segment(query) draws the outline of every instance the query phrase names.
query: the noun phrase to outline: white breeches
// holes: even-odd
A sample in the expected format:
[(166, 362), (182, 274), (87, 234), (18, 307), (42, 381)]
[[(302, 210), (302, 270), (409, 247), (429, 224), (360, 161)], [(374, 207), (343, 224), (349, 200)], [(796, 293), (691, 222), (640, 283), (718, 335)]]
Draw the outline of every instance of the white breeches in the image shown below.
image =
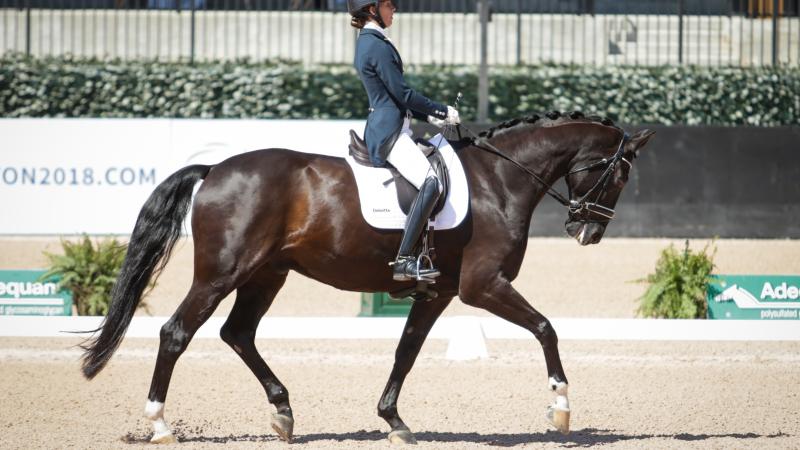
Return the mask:
[[(392, 149), (387, 157), (387, 161), (395, 167), (402, 176), (419, 190), (427, 177), (436, 177), (427, 159), (411, 137), (412, 133), (408, 125), (408, 119), (406, 119), (402, 130)], [(439, 189), (441, 194), (442, 188), (441, 183), (439, 183)]]

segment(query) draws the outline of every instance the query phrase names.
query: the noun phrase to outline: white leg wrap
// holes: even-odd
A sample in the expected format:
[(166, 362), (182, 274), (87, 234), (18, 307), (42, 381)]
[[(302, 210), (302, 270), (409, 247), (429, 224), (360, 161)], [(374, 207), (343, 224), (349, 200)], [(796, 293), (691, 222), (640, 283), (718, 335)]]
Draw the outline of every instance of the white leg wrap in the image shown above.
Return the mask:
[(151, 421), (154, 429), (154, 434), (151, 440), (152, 442), (160, 441), (166, 437), (172, 437), (172, 434), (163, 417), (164, 409), (164, 402), (147, 401), (145, 408), (145, 417)]

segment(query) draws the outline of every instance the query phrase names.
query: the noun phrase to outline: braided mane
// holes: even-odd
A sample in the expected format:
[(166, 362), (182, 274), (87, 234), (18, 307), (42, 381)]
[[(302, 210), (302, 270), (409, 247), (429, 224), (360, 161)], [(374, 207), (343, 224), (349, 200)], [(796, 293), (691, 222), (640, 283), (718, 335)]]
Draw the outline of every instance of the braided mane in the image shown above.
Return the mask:
[(588, 123), (596, 123), (622, 130), (612, 122), (610, 119), (598, 116), (585, 116), (581, 111), (576, 111), (565, 113), (557, 111), (551, 111), (546, 113), (543, 117), (536, 114), (525, 117), (512, 119), (501, 123), (480, 133), (479, 136), (483, 138), (489, 138), (521, 125), (529, 125), (540, 126), (551, 125), (555, 123), (581, 122)]

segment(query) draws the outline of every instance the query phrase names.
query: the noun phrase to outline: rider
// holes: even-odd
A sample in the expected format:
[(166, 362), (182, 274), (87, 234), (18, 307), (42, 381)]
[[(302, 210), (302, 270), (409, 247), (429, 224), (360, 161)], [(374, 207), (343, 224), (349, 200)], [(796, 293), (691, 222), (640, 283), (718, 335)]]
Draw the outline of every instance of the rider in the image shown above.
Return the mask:
[[(403, 76), (403, 65), (399, 53), (386, 35), (386, 29), (392, 25), (393, 15), (396, 10), (395, 2), (391, 0), (348, 0), (348, 9), (351, 16), (351, 25), (361, 30), (356, 45), (354, 65), (367, 92), (370, 107), (364, 135), (371, 161), (375, 167), (384, 167), (387, 162), (396, 168), (399, 173), (420, 191), (409, 212), (397, 257), (393, 264), (393, 279), (400, 281), (417, 279), (417, 266), (412, 251), (442, 191), (442, 185), (427, 160), (413, 140), (410, 128), (410, 117), (426, 120), (437, 126), (460, 124), (459, 114), (453, 107), (439, 104), (416, 92), (407, 85)], [(430, 279), (439, 275), (439, 271), (432, 268), (420, 270), (419, 276)]]

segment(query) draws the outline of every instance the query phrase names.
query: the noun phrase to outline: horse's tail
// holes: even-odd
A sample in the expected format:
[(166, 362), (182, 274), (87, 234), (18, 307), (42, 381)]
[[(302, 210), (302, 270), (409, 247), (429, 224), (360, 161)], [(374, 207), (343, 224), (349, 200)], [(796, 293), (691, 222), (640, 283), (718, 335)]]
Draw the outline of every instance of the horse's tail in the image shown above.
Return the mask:
[(155, 189), (143, 206), (137, 219), (120, 272), (111, 292), (111, 301), (108, 313), (98, 329), (92, 332), (98, 333), (81, 346), (85, 351), (82, 361), (82, 370), (85, 377), (91, 379), (102, 370), (120, 344), (151, 277), (157, 278), (169, 259), (172, 250), (179, 236), (190, 205), (194, 185), (208, 174), (212, 166), (192, 165), (181, 169), (170, 176)]

